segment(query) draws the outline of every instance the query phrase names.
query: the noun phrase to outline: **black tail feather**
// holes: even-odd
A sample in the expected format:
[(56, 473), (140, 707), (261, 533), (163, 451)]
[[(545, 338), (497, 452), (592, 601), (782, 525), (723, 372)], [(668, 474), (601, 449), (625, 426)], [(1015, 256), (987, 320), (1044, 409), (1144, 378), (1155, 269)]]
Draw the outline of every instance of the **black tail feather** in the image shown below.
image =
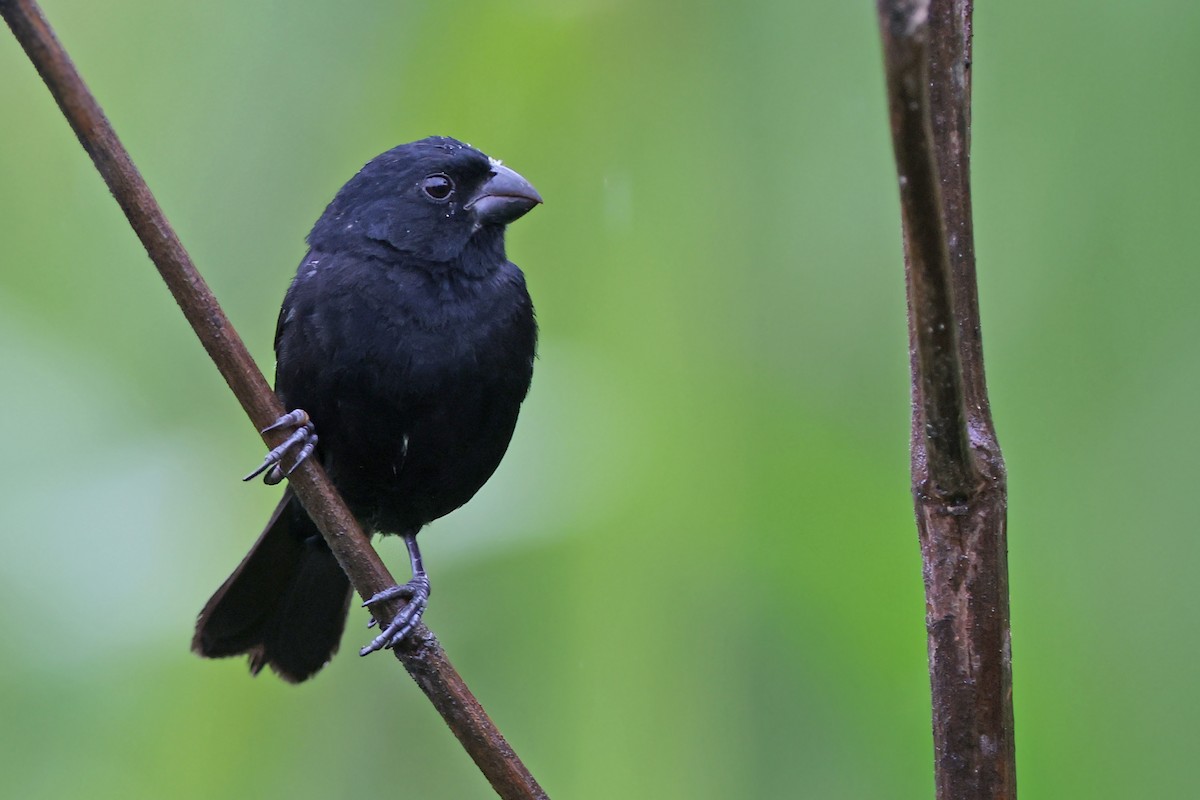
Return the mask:
[(191, 649), (202, 656), (212, 658), (248, 654), (252, 674), (267, 666), (287, 681), (300, 683), (320, 670), (336, 652), (343, 632), (351, 596), (349, 581), (303, 508), (288, 489), (250, 553), (207, 603), (199, 617)]

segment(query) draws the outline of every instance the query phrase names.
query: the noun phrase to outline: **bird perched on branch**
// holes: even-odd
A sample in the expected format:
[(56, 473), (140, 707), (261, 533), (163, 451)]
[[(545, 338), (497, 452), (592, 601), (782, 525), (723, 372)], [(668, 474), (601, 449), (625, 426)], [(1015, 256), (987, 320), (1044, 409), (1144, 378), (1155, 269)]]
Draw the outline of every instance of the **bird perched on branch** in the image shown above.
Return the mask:
[[(504, 228), (542, 201), (535, 189), (517, 173), (466, 144), (450, 138), (432, 137), (391, 149), (371, 161), (339, 191), (307, 237), (310, 248), (283, 300), (276, 333), (276, 391), (289, 412), (272, 425), (292, 432), (250, 477), (265, 471), (267, 483), (277, 483), (305, 457), (317, 457), (365, 530), (401, 535), (409, 551), (413, 580), (373, 597), (367, 605), (401, 595), (409, 601), (364, 653), (397, 644), (418, 624), (430, 591), (415, 537), (423, 526), (465, 504), (491, 476), (505, 453), (531, 380), (537, 335), (534, 312), (522, 272), (505, 257)], [(193, 650), (206, 658), (248, 654), (253, 674), (268, 666), (287, 681), (301, 682), (322, 669), (338, 648), (351, 597), (350, 584), (313, 522), (288, 488), (255, 546), (199, 614)]]

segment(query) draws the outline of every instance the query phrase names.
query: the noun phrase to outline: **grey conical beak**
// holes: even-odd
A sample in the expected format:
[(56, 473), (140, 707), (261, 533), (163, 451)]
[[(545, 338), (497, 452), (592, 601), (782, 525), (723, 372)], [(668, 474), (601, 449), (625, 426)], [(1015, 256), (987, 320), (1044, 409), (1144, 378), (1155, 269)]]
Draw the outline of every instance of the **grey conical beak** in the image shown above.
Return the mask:
[(505, 225), (521, 217), (536, 205), (543, 202), (541, 196), (528, 181), (512, 169), (497, 163), (492, 166), (492, 175), (466, 204), (466, 209), (474, 211), (478, 224)]

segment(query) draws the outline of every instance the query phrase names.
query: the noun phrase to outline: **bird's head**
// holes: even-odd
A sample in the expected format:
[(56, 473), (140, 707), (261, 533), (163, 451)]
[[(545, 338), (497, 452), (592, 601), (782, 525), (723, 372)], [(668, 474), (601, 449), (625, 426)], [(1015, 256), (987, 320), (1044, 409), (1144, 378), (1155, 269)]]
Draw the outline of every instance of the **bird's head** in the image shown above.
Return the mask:
[(336, 195), (307, 238), (312, 247), (322, 250), (348, 249), (430, 265), (451, 264), (460, 259), (472, 244), (484, 249), (503, 248), (503, 228), (543, 201), (538, 193), (521, 175), (472, 147), (449, 137), (431, 137), (386, 151), (368, 163)]

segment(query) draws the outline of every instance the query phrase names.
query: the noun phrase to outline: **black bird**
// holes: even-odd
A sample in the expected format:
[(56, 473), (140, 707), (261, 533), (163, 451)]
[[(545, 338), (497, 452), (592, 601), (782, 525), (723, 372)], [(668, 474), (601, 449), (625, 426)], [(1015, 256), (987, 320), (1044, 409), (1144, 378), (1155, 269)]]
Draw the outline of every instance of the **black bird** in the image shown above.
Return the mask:
[[(363, 653), (397, 644), (418, 623), (430, 591), (415, 538), (423, 526), (465, 504), (494, 472), (505, 453), (531, 381), (537, 334), (534, 312), (522, 272), (505, 257), (504, 228), (542, 201), (525, 178), (475, 149), (452, 138), (432, 137), (394, 148), (372, 160), (340, 190), (308, 235), (309, 251), (284, 297), (276, 332), (276, 390), (289, 412), (272, 427), (295, 429), (285, 445), (272, 451), (259, 469), (274, 484), (311, 453), (318, 457), (365, 531), (402, 535), (410, 555), (413, 580), (371, 599), (405, 596), (410, 602)], [(351, 597), (350, 584), (315, 526), (288, 488), (253, 549), (209, 601), (199, 616), (192, 649), (206, 658), (248, 654), (252, 674), (268, 665), (286, 681), (301, 682), (322, 669), (338, 648)]]

